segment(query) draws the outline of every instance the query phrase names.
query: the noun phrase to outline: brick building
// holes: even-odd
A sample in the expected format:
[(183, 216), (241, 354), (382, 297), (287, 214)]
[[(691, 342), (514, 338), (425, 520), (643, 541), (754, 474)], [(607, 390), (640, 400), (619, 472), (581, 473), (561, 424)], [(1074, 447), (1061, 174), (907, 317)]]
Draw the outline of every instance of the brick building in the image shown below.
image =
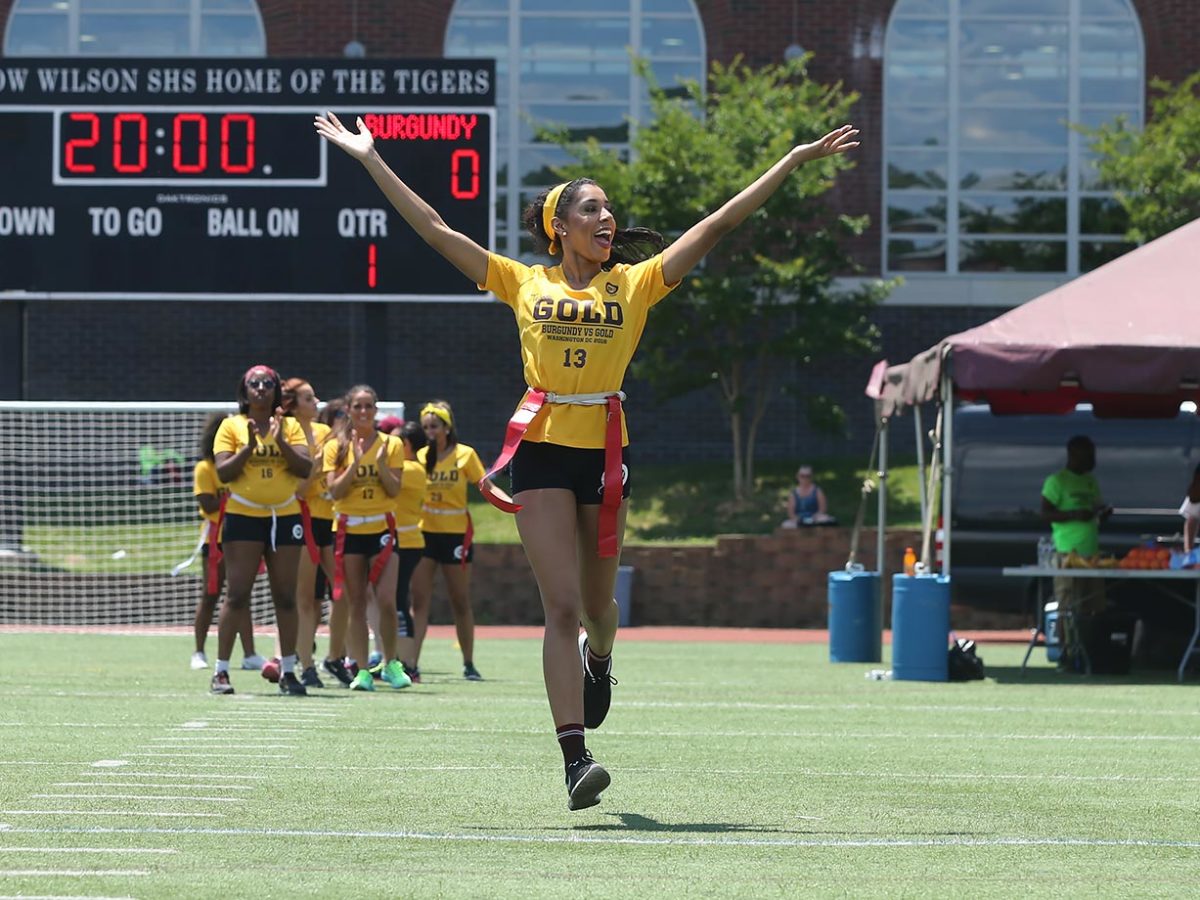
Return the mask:
[[(1065, 122), (1099, 123), (1119, 114), (1141, 121), (1151, 78), (1179, 81), (1196, 67), (1200, 6), (1187, 0), (562, 0), (244, 0), (211, 6), (195, 0), (156, 4), (154, 13), (79, 0), (51, 4), (0, 0), (5, 42), (0, 68), (22, 56), (61, 56), (74, 65), (83, 57), (168, 56), (414, 58), (488, 56), (497, 59), (498, 156), (497, 249), (524, 253), (514, 215), (524, 198), (545, 184), (556, 153), (532, 140), (527, 119), (559, 121), (618, 146), (629, 139), (624, 117), (641, 113), (645, 101), (629, 73), (627, 46), (650, 59), (661, 81), (696, 76), (713, 60), (777, 61), (802, 49), (814, 52), (809, 72), (862, 94), (854, 118), (865, 134), (856, 169), (843, 175), (828, 200), (835, 210), (871, 215), (872, 229), (852, 250), (868, 276), (903, 274), (907, 281), (875, 314), (883, 336), (879, 356), (900, 360), (947, 334), (988, 319), (1122, 252), (1120, 215), (1090, 169), (1086, 144)], [(268, 359), (282, 371), (304, 373), (326, 396), (366, 379), (389, 398), (416, 404), (433, 395), (453, 401), (467, 441), (485, 448), (495, 444), (522, 385), (510, 312), (498, 305), (475, 303), (262, 302), (30, 299), (14, 297), (0, 270), (0, 398), (208, 400), (229, 397), (237, 374), (252, 360)], [(713, 458), (727, 454), (727, 438), (713, 397), (698, 393), (660, 405), (645, 388), (630, 384), (629, 416), (641, 456)], [(793, 371), (796, 387), (832, 393), (850, 413), (854, 449), (869, 441), (869, 411), (861, 392), (873, 358), (839, 360), (822, 374)], [(765, 457), (791, 458), (846, 449), (846, 443), (809, 433), (799, 399), (778, 397), (759, 451)], [(320, 335), (322, 352), (311, 351), (311, 335)]]

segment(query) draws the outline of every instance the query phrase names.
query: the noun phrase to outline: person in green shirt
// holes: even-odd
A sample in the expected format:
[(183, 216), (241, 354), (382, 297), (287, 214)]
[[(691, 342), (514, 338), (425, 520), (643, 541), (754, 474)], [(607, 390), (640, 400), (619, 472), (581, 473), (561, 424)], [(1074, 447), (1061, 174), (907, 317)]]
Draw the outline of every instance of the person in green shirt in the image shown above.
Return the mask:
[(1073, 551), (1084, 557), (1094, 557), (1099, 551), (1098, 533), (1100, 524), (1112, 511), (1104, 503), (1097, 480), (1092, 473), (1096, 464), (1096, 454), (1094, 444), (1088, 436), (1078, 435), (1067, 441), (1067, 463), (1065, 468), (1046, 477), (1042, 490), (1042, 518), (1050, 523), (1056, 551), (1063, 555)]
[[(1043, 520), (1049, 522), (1056, 552), (1062, 556), (1073, 552), (1083, 557), (1095, 557), (1099, 551), (1099, 525), (1112, 513), (1112, 508), (1104, 503), (1097, 480), (1092, 473), (1096, 464), (1096, 450), (1091, 439), (1082, 434), (1068, 439), (1066, 467), (1048, 476), (1043, 483), (1041, 510)], [(1054, 592), (1061, 613), (1070, 612), (1073, 616), (1063, 618), (1064, 664), (1069, 665), (1083, 630), (1081, 622), (1075, 621), (1075, 617), (1090, 617), (1102, 611), (1106, 603), (1102, 579), (1054, 577)]]

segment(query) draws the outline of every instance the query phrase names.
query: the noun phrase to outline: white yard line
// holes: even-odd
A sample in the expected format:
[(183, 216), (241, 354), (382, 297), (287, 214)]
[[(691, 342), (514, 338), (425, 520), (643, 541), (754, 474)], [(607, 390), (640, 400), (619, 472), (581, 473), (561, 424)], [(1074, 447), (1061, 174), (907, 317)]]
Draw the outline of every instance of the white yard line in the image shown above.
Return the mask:
[(211, 759), (213, 755), (212, 751), (206, 752), (169, 752), (147, 751), (140, 751), (126, 754), (131, 757), (152, 757), (188, 759)]
[(246, 798), (227, 798), (196, 796), (188, 796), (140, 795), (134, 796), (122, 794), (100, 794), (80, 793), (76, 792), (60, 794), (40, 793), (28, 795), (32, 798), (43, 799), (111, 799), (137, 801), (182, 801), (228, 803), (247, 803)]
[(150, 870), (138, 870), (64, 869), (52, 870), (24, 869), (22, 870), (0, 870), (0, 877), (48, 877), (52, 878), (63, 877), (111, 877), (146, 876), (151, 874)]
[[(180, 778), (200, 778), (214, 780), (265, 780), (269, 777), (265, 775), (247, 774), (193, 773), (129, 771), (104, 772), (100, 771), (92, 772), (84, 772), (80, 775), (89, 775), (95, 777), (107, 776), (112, 777), (167, 778), (173, 779)], [(263, 768), (270, 768), (268, 765)]]
[(100, 853), (123, 854), (151, 854), (168, 855), (180, 852), (175, 849), (135, 848), (59, 847), (0, 847), (0, 853), (46, 853), (51, 854), (60, 853), (81, 854)]
[(0, 810), (0, 815), (11, 816), (78, 816), (82, 817), (99, 816), (133, 817), (208, 818), (224, 817), (223, 813), (209, 812), (185, 812), (181, 811), (161, 812), (150, 812), (131, 810), (106, 810), (102, 811), (88, 810)]
[(179, 789), (234, 791), (248, 791), (254, 789), (250, 786), (243, 785), (191, 784), (177, 784), (169, 785), (147, 782), (115, 782), (103, 781), (95, 782), (79, 781), (77, 782), (56, 782), (51, 784), (52, 787), (103, 787), (107, 788), (118, 787), (150, 789), (164, 789), (181, 790)]
[(12, 829), (24, 833), (83, 833), (273, 837), (373, 839), (386, 841), (411, 840), (438, 842), (544, 844), (554, 845), (572, 844), (785, 848), (807, 847), (812, 848), (1039, 847), (1091, 847), (1200, 849), (1200, 840), (1113, 839), (1059, 837), (1029, 837), (1015, 836), (988, 838), (949, 836), (938, 838), (844, 838), (717, 838), (641, 837), (595, 834), (542, 835), (530, 833), (488, 834), (443, 832), (391, 831), (350, 831), (339, 829), (155, 828), (105, 828), (52, 830), (42, 828)]

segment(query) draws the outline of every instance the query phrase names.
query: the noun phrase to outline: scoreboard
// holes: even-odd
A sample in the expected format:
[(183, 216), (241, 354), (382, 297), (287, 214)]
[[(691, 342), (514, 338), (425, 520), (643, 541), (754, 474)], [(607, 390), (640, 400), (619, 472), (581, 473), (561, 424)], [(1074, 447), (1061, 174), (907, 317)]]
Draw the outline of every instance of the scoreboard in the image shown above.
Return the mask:
[(362, 165), (315, 134), (313, 115), (331, 109), (349, 129), (361, 116), (386, 163), (448, 222), (487, 249), (494, 244), (495, 73), (493, 60), (89, 60), (83, 66), (60, 59), (0, 59), (0, 299), (437, 300), (486, 299), (472, 284), (423, 242), (392, 208)]

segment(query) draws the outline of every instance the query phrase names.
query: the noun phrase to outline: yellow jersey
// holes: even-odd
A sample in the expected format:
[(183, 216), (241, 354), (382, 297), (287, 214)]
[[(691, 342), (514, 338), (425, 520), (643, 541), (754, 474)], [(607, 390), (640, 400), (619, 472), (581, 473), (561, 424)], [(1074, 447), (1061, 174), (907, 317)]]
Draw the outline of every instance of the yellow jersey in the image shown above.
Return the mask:
[(395, 514), (397, 530), (397, 547), (403, 549), (416, 549), (423, 548), (425, 544), (421, 529), (422, 507), (426, 493), (426, 475), (424, 467), (420, 462), (406, 459), (403, 464), (400, 490), (395, 498)]
[(310, 484), (303, 497), (309, 507), (311, 516), (315, 518), (328, 519), (333, 518), (333, 506), (326, 482), (323, 464), (324, 456), (324, 446), (329, 440), (331, 429), (329, 425), (319, 422), (312, 422), (311, 427), (313, 442), (308, 445), (313, 465)]
[[(228, 487), (221, 483), (217, 475), (215, 464), (211, 459), (201, 459), (195, 465), (193, 473), (193, 495), (197, 497), (204, 494), (214, 495), (218, 500), (230, 491)], [(202, 508), (198, 508), (202, 519), (215, 524), (218, 518), (219, 512), (209, 513), (205, 512)]]
[[(295, 496), (295, 491), (300, 479), (290, 472), (276, 441), (268, 436), (258, 438), (258, 443), (239, 476), (227, 485), (231, 495), (227, 501), (226, 513), (255, 517), (271, 516), (272, 510), (278, 515), (294, 515), (300, 512)], [(240, 414), (227, 418), (222, 422), (214, 439), (214, 456), (224, 452), (236, 453), (248, 443), (250, 423), (246, 415)], [(295, 419), (284, 417), (281, 434), (283, 441), (298, 447), (305, 447), (306, 443), (303, 433)], [(239, 496), (256, 505), (252, 507), (236, 500)]]
[[(478, 483), (487, 473), (475, 449), (458, 442), (444, 457), (437, 462), (432, 473), (426, 477), (425, 494), (422, 510), (421, 528), (423, 532), (460, 534), (465, 533), (467, 522), (467, 483)], [(429, 452), (437, 452), (434, 448), (428, 446), (417, 451), (417, 460), (424, 472)]]
[[(676, 286), (664, 284), (661, 254), (634, 265), (618, 264), (610, 271), (601, 271), (583, 291), (569, 286), (560, 267), (528, 266), (491, 252), (488, 258), (487, 282), (479, 288), (489, 290), (513, 309), (519, 332), (526, 383), (533, 388), (563, 394), (589, 393), (620, 390), (627, 368), (643, 332), (648, 310)], [(524, 434), (524, 440), (584, 448), (603, 448), (607, 407), (548, 404)], [(628, 444), (628, 436), (622, 420), (622, 443)]]
[[(333, 501), (334, 516), (346, 515), (352, 519), (360, 517), (372, 518), (371, 522), (347, 524), (346, 534), (373, 534), (386, 530), (385, 520), (373, 518), (395, 511), (395, 499), (384, 490), (376, 464), (382, 441), (387, 466), (398, 472), (403, 471), (404, 453), (402, 442), (384, 433), (376, 432), (374, 439), (366, 449), (358, 463), (349, 492), (343, 497)], [(326, 475), (340, 476), (353, 461), (353, 452), (348, 446), (340, 467), (337, 462), (340, 438), (325, 443), (323, 465)]]

